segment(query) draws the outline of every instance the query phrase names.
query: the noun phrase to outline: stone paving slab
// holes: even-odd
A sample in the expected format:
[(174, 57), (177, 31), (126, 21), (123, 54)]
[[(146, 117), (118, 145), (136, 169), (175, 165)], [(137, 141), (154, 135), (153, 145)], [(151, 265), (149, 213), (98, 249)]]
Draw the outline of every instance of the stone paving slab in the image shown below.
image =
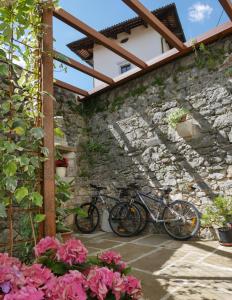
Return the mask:
[(124, 260), (128, 262), (133, 268), (133, 274), (139, 278), (142, 282), (145, 300), (232, 300), (232, 248), (224, 247), (220, 246), (217, 241), (204, 241), (200, 240), (184, 241), (183, 242), (172, 240), (169, 236), (162, 234), (155, 235), (149, 234), (142, 236), (127, 238), (118, 237), (111, 233), (98, 232), (93, 234), (87, 235), (78, 234), (77, 237), (83, 241), (89, 250), (90, 255), (94, 255), (107, 249), (111, 249), (120, 252)]

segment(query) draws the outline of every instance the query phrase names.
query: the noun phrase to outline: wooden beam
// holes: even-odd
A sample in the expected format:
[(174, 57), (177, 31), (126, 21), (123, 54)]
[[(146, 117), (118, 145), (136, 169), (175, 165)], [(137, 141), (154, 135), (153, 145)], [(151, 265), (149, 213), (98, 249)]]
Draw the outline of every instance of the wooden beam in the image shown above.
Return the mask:
[(90, 37), (115, 53), (142, 69), (146, 68), (147, 64), (143, 61), (122, 47), (120, 46), (115, 42), (109, 39), (102, 34), (97, 31), (81, 21), (75, 17), (64, 10), (62, 9), (56, 9), (53, 14), (56, 18), (67, 24), (77, 30)]
[(44, 27), (44, 31), (42, 43), (42, 88), (43, 93), (42, 100), (42, 104), (44, 119), (43, 117), (44, 139), (44, 146), (49, 150), (48, 159), (44, 163), (43, 178), (44, 176), (43, 185), (44, 207), (44, 212), (46, 216), (45, 223), (45, 235), (50, 236), (55, 236), (56, 232), (56, 220), (55, 197), (55, 185), (54, 162), (54, 158), (55, 154), (54, 149), (54, 101), (52, 96), (53, 94), (53, 59), (50, 54), (52, 53), (53, 47), (53, 9), (44, 9), (43, 13), (42, 20)]
[(56, 51), (54, 51), (54, 59), (75, 69), (89, 75), (102, 81), (110, 85), (114, 83), (113, 79), (91, 68), (80, 63), (79, 62)]
[(180, 51), (182, 51), (186, 49), (186, 47), (182, 41), (177, 38), (175, 34), (168, 29), (158, 18), (154, 15), (144, 6), (137, 0), (124, 0), (122, 1), (126, 4), (133, 10), (145, 21), (165, 38), (169, 43)]
[(232, 2), (229, 0), (219, 0), (220, 3), (229, 17), (232, 22)]
[(56, 79), (54, 81), (54, 85), (61, 88), (65, 89), (79, 95), (84, 96), (88, 96), (89, 94), (88, 92), (84, 90), (79, 88), (72, 85)]

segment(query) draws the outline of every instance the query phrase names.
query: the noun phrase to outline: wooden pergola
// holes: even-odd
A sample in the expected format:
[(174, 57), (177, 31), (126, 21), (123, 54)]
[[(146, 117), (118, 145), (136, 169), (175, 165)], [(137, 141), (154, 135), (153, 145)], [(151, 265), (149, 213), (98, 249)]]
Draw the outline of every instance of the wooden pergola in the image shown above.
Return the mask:
[[(165, 26), (162, 22), (137, 0), (121, 0), (133, 10), (148, 24), (163, 36), (169, 44), (175, 47), (160, 56), (151, 63), (143, 61), (122, 47), (112, 40), (108, 38), (66, 11), (62, 9), (55, 10), (49, 9), (45, 9), (43, 13), (43, 22), (45, 25), (45, 33), (43, 39), (42, 72), (42, 90), (48, 93), (43, 93), (43, 110), (44, 116), (43, 123), (45, 135), (44, 142), (44, 146), (48, 148), (49, 152), (48, 160), (44, 164), (44, 211), (46, 215), (45, 226), (45, 235), (54, 236), (56, 232), (55, 195), (54, 152), (54, 120), (53, 85), (70, 91), (82, 96), (81, 102), (86, 100), (97, 91), (90, 92), (53, 78), (53, 59), (95, 78), (105, 83), (100, 91), (103, 91), (137, 77), (177, 58), (192, 52), (192, 40), (184, 43)], [(93, 38), (97, 42), (132, 63), (139, 68), (136, 72), (120, 79), (116, 80), (105, 75), (81, 63), (58, 52), (53, 50), (53, 16), (89, 37)], [(213, 42), (218, 39), (232, 33), (232, 4), (230, 0), (218, 0), (230, 19), (230, 21), (221, 25), (198, 37), (194, 41), (195, 47), (202, 43), (207, 44)]]

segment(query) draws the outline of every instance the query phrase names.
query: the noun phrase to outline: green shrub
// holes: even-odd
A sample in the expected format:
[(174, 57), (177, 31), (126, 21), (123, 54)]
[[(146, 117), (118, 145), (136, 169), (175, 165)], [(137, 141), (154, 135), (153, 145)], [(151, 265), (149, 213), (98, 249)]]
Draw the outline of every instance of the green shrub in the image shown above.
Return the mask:
[(232, 197), (229, 197), (217, 196), (212, 203), (207, 206), (205, 212), (202, 217), (202, 224), (205, 226), (211, 226), (226, 227), (228, 223), (232, 223)]

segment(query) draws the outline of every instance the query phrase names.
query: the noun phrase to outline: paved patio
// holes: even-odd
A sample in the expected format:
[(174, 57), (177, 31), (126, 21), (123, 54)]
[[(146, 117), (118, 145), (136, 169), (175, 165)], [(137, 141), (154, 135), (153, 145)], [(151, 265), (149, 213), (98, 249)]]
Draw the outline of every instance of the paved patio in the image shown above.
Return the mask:
[(145, 300), (196, 300), (200, 299), (205, 300), (232, 300), (232, 248), (221, 247), (217, 241), (193, 241), (181, 242), (173, 240), (164, 234), (156, 235), (150, 234), (142, 236), (130, 238), (120, 238), (110, 233), (96, 232), (98, 233), (87, 235), (77, 235), (82, 240), (88, 248), (90, 255), (95, 254), (103, 250), (110, 249), (120, 252), (124, 260), (128, 262), (133, 268), (133, 274), (137, 276), (142, 281)]

